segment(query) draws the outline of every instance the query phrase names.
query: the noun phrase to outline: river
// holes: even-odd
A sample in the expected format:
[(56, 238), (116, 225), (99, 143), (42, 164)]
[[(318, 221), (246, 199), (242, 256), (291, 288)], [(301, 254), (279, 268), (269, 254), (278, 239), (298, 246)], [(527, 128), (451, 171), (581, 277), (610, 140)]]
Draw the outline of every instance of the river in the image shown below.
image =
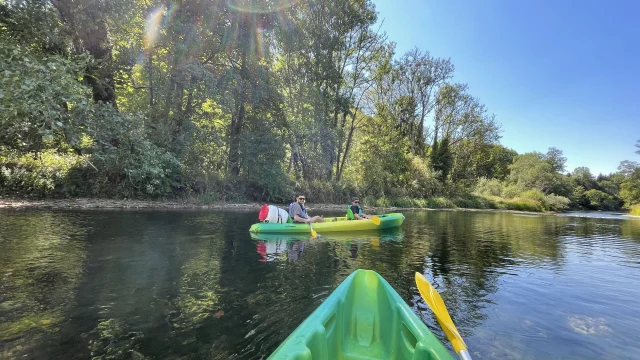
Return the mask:
[(437, 211), (407, 212), (402, 228), (391, 231), (333, 235), (320, 233), (319, 239), (274, 237), (253, 239), (247, 229), (257, 218), (257, 211), (82, 211), (0, 210), (0, 359), (265, 359), (354, 269), (373, 269), (382, 275), (437, 336), (450, 347), (430, 312), (421, 301), (413, 280), (415, 270), (424, 273), (439, 290), (474, 359), (640, 359), (640, 221), (613, 214), (526, 215), (506, 213)]

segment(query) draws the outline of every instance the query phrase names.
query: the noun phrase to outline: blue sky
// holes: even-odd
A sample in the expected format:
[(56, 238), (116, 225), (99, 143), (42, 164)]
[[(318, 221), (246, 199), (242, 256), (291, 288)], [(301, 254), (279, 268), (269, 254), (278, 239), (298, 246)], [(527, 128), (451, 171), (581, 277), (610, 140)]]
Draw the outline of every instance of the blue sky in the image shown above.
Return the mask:
[(382, 29), (396, 45), (397, 57), (414, 47), (429, 51), (434, 56), (452, 59), (455, 69), (454, 81), (468, 83), (472, 94), (479, 97), (502, 125), (502, 144), (519, 152), (544, 151), (553, 146), (563, 150), (569, 171), (578, 166), (588, 166), (594, 174), (614, 172), (621, 160), (640, 160), (634, 145), (640, 138), (640, 1), (583, 1), (485, 0), (481, 1), (443, 0), (374, 0), (380, 21), (384, 20)]

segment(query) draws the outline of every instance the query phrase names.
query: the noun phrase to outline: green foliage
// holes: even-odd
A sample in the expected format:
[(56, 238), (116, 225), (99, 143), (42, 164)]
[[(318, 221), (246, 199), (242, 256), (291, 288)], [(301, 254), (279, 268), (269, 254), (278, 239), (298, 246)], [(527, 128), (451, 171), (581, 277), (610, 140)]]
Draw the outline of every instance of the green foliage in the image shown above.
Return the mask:
[(568, 198), (561, 196), (553, 194), (548, 194), (550, 195), (545, 195), (544, 204), (544, 209), (551, 211), (561, 211), (566, 210), (569, 206), (571, 202)]
[(640, 204), (636, 205), (634, 205), (630, 207), (630, 215), (635, 216), (640, 216)]
[(168, 195), (172, 193), (173, 188), (180, 185), (182, 166), (180, 162), (173, 153), (151, 142), (145, 128), (146, 119), (140, 114), (116, 112), (114, 108), (109, 105), (96, 105), (89, 111), (83, 114), (86, 134), (91, 140), (91, 145), (84, 152), (92, 155), (92, 162), (97, 169), (97, 174), (93, 175), (89, 174), (91, 184), (89, 192), (93, 194), (103, 194), (112, 196), (119, 194), (130, 196), (140, 195), (145, 196), (157, 196)]
[(608, 210), (614, 207), (614, 199), (607, 194), (599, 190), (593, 189), (587, 190), (584, 194), (585, 198), (589, 201), (589, 207), (595, 209), (601, 209)]
[(595, 183), (594, 178), (590, 171), (588, 167), (577, 167), (571, 174), (571, 180), (575, 186), (581, 186), (586, 189), (589, 190), (594, 188), (596, 184)]
[(70, 109), (85, 108), (88, 104), (88, 89), (78, 81), (82, 76), (82, 69), (86, 64), (87, 59), (82, 57), (67, 59), (57, 55), (42, 55), (25, 46), (5, 41), (0, 37), (0, 68), (3, 72), (0, 78), (0, 145), (27, 151), (39, 150), (48, 142), (52, 142), (64, 137), (75, 124)]
[(520, 192), (520, 190), (518, 186), (514, 184), (504, 184), (501, 195), (504, 199), (505, 198), (509, 199), (517, 197)]
[(520, 188), (521, 192), (530, 189), (536, 189), (542, 192), (547, 192), (551, 190), (553, 186), (557, 183), (559, 175), (554, 169), (552, 165), (545, 160), (542, 154), (534, 152), (516, 156), (513, 163), (510, 167), (510, 171), (509, 180)]
[(458, 197), (453, 200), (456, 206), (461, 208), (484, 209), (497, 209), (498, 205), (496, 201), (492, 200), (492, 196), (479, 196), (469, 195), (465, 197)]
[(511, 210), (524, 211), (539, 212), (543, 211), (542, 205), (537, 201), (529, 199), (523, 198), (515, 198), (511, 199), (503, 199), (498, 201), (498, 209)]
[(14, 150), (9, 150), (5, 148), (0, 148), (0, 187), (6, 194), (22, 194), (31, 196), (42, 197), (49, 195), (61, 195), (66, 186), (71, 186), (70, 173), (74, 170), (84, 168), (87, 164), (88, 156), (80, 156), (72, 154), (59, 153), (55, 150), (47, 150), (43, 152), (22, 154)]
[(476, 185), (474, 193), (481, 195), (494, 196), (501, 196), (503, 189), (503, 184), (497, 179), (488, 179), (483, 177), (479, 179)]
[(433, 172), (422, 158), (415, 156), (411, 156), (409, 173), (407, 177), (408, 185), (405, 185), (409, 196), (414, 198), (418, 198), (428, 196), (433, 196), (442, 192), (442, 185), (438, 180), (437, 173)]
[(640, 166), (636, 166), (632, 167), (630, 166), (625, 170), (627, 175), (626, 174), (625, 180), (621, 183), (620, 188), (620, 197), (627, 205), (636, 204), (640, 203)]
[(45, 0), (2, 2), (0, 14), (0, 144), (2, 192), (18, 195), (137, 197), (185, 196), (200, 202), (249, 200), (287, 203), (296, 191), (304, 191), (313, 202), (344, 203), (355, 194), (383, 206), (451, 208), (456, 207), (539, 209), (563, 209), (568, 196), (576, 207), (614, 208), (621, 198), (628, 204), (640, 201), (634, 161), (621, 164), (621, 172), (595, 180), (587, 168), (577, 168), (570, 177), (563, 175), (566, 159), (558, 148), (521, 155), (499, 144), (499, 124), (466, 84), (451, 83), (455, 68), (449, 59), (436, 58), (423, 49), (412, 49), (401, 55), (375, 27), (378, 17), (373, 2), (352, 0), (289, 2), (275, 14), (271, 3), (248, 2), (241, 7), (230, 7), (224, 2), (194, 2), (178, 7), (154, 2)]
[(532, 200), (539, 202), (540, 204), (544, 203), (545, 198), (545, 194), (539, 190), (535, 189), (530, 189), (532, 190), (528, 190), (521, 193), (519, 197)]
[(497, 144), (492, 144), (481, 148), (474, 152), (473, 153), (475, 169), (478, 177), (493, 178), (504, 180), (509, 176), (509, 165), (511, 165), (515, 157), (518, 155), (516, 151)]
[(546, 154), (542, 155), (542, 158), (548, 163), (549, 163), (555, 172), (560, 173), (564, 172), (565, 168), (566, 161), (567, 159), (563, 156), (563, 152), (561, 150), (551, 146)]

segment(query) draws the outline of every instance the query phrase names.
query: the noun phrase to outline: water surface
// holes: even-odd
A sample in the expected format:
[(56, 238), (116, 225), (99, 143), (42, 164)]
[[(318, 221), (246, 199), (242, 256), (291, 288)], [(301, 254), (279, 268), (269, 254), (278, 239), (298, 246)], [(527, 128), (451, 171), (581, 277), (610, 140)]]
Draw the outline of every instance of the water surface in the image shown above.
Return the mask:
[(475, 359), (640, 359), (640, 221), (618, 216), (559, 216), (472, 212), (408, 212), (401, 230), (331, 235), (321, 233), (321, 238), (269, 236), (252, 238), (247, 230), (256, 218), (256, 211), (0, 211), (0, 359), (265, 359), (354, 269), (363, 268), (377, 270), (442, 340), (446, 339), (414, 286), (413, 272), (423, 272), (441, 294)]

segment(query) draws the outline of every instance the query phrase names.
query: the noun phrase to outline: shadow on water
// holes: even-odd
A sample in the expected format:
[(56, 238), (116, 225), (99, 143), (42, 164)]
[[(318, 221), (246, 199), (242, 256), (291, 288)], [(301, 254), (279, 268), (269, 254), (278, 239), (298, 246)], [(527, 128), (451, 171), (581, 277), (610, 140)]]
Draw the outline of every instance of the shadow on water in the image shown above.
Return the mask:
[(194, 211), (68, 212), (34, 211), (0, 212), (0, 358), (63, 359), (257, 359), (267, 357), (355, 268), (373, 269), (382, 275), (444, 342), (445, 337), (419, 295), (412, 278), (415, 271), (424, 273), (441, 294), (475, 358), (556, 358), (623, 357), (640, 350), (633, 336), (640, 314), (640, 261), (640, 221), (570, 216), (525, 216), (504, 213), (460, 212), (409, 212), (401, 229), (347, 233), (327, 233), (314, 240), (307, 235), (290, 236), (249, 234), (248, 228), (255, 220), (254, 212)]

